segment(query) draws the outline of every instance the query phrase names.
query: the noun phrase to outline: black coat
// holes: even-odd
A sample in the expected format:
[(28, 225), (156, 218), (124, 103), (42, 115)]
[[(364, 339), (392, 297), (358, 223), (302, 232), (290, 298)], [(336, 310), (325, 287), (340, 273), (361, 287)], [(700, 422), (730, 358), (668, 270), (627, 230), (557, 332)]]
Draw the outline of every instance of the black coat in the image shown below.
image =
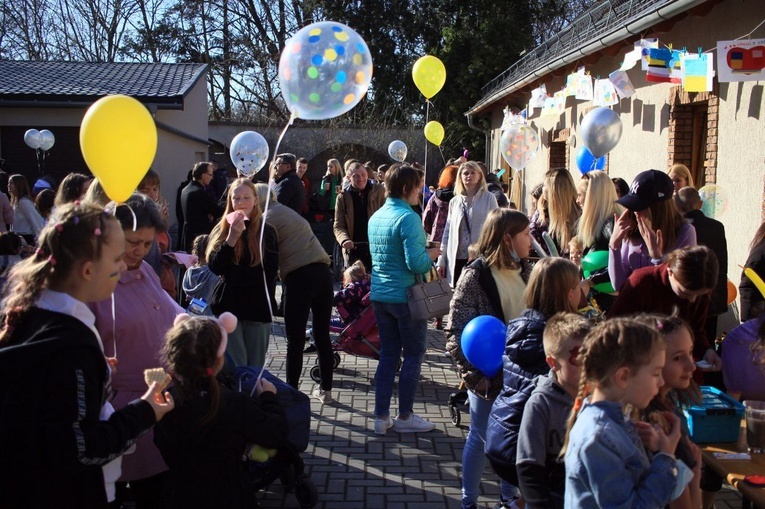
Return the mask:
[(138, 400), (117, 411), (106, 421), (100, 421), (100, 413), (106, 399), (108, 372), (103, 353), (94, 333), (78, 319), (62, 313), (33, 308), (22, 317), (13, 331), (8, 345), (0, 349), (0, 475), (0, 507), (106, 508), (107, 502), (101, 466), (117, 457), (133, 444), (139, 435), (155, 423), (154, 411), (147, 402)]
[[(741, 304), (741, 323), (760, 316), (765, 310), (765, 298), (756, 287), (749, 277), (742, 273), (739, 289)], [(753, 269), (761, 277), (765, 277), (765, 242), (761, 242), (751, 250), (746, 262), (745, 266)]]
[(717, 257), (719, 269), (717, 283), (711, 294), (711, 298), (708, 312), (709, 316), (718, 315), (726, 312), (728, 308), (727, 299), (727, 274), (728, 256), (724, 225), (720, 222), (712, 218), (706, 217), (701, 210), (694, 210), (685, 214), (686, 219), (693, 225), (696, 231), (697, 244), (705, 246), (712, 250)]
[(269, 393), (264, 393), (256, 399), (247, 394), (233, 391), (221, 386), (220, 408), (212, 422), (203, 426), (198, 423), (207, 410), (208, 400), (204, 392), (191, 401), (182, 402), (155, 427), (154, 440), (169, 468), (168, 477), (164, 487), (164, 507), (172, 509), (216, 508), (243, 509), (251, 507), (252, 492), (247, 483), (242, 458), (248, 444), (256, 443), (266, 448), (286, 447), (289, 428), (285, 414), (276, 395)]
[(198, 181), (193, 180), (184, 188), (181, 194), (181, 203), (184, 220), (180, 246), (182, 250), (190, 253), (193, 242), (196, 236), (210, 233), (216, 221), (221, 215), (222, 211), (212, 197)]
[(304, 185), (300, 178), (297, 174), (295, 170), (291, 170), (281, 177), (275, 180), (275, 186), (274, 188), (278, 202), (291, 208), (302, 215), (306, 199), (306, 193)]
[[(210, 301), (211, 309), (216, 316), (226, 311), (233, 313), (240, 320), (265, 323), (271, 323), (271, 315), (266, 297), (266, 288), (269, 296), (273, 297), (275, 293), (276, 278), (278, 273), (278, 246), (276, 230), (266, 223), (263, 242), (263, 257), (260, 264), (250, 267), (250, 253), (247, 247), (250, 229), (246, 229), (239, 240), (244, 246), (243, 253), (239, 263), (234, 261), (235, 249), (224, 242), (212, 252), (208, 261), (208, 266), (213, 273), (222, 277), (214, 285)], [(266, 283), (265, 288), (263, 273), (265, 269)], [(258, 229), (253, 233), (259, 236), (260, 230)]]

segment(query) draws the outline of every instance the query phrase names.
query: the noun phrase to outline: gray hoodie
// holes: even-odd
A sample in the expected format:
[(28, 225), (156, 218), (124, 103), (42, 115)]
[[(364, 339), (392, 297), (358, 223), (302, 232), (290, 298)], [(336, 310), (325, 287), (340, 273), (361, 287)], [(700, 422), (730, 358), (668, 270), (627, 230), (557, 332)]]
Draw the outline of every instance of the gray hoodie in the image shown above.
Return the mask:
[[(215, 284), (218, 280), (219, 276), (213, 273), (206, 264), (203, 266), (193, 266), (186, 270), (182, 283), (183, 290), (187, 297), (192, 298), (204, 299), (209, 304), (211, 295)], [(208, 306), (206, 314), (212, 315), (212, 312)]]
[(551, 372), (546, 376), (539, 376), (534, 380), (535, 388), (524, 408), (517, 446), (516, 466), (521, 494), (526, 502), (526, 509), (545, 508), (563, 508), (563, 495), (565, 487), (565, 467), (563, 461), (558, 458), (565, 437), (567, 421), (575, 400), (555, 380), (555, 373)]

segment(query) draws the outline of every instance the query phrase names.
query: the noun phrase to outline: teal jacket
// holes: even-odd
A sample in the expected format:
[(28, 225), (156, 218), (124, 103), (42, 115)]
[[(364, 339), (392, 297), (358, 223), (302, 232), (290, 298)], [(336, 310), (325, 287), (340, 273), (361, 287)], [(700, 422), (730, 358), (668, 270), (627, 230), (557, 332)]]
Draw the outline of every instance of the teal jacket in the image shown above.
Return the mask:
[(426, 237), (420, 217), (414, 212), (411, 206), (402, 199), (388, 197), (382, 207), (370, 218), (368, 226), (368, 235), (373, 266), (371, 285), (371, 301), (387, 303), (407, 303), (406, 289), (415, 284), (415, 274), (427, 274), (432, 265), (426, 249)]

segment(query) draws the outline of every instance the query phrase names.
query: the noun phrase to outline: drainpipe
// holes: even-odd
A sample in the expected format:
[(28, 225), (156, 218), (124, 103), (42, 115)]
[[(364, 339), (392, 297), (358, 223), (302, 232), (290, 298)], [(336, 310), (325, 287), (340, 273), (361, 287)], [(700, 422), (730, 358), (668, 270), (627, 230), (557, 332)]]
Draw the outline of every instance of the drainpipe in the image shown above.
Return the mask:
[(483, 134), (485, 138), (485, 153), (483, 161), (489, 168), (490, 163), (489, 159), (490, 153), (490, 131), (486, 131), (475, 126), (473, 122), (473, 117), (470, 112), (466, 112), (465, 115), (467, 119), (468, 127), (474, 130)]

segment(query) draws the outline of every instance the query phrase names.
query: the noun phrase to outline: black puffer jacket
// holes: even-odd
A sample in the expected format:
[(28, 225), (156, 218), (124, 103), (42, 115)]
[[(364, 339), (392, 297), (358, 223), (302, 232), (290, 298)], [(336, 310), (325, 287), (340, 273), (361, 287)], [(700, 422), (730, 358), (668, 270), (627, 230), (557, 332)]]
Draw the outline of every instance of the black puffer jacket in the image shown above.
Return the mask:
[(509, 471), (510, 476), (506, 480), (517, 486), (517, 477), (515, 470), (516, 447), (521, 421), (523, 409), (534, 388), (533, 380), (537, 376), (548, 372), (543, 345), (543, 333), (547, 317), (536, 310), (526, 309), (519, 318), (509, 322), (508, 326), (505, 355), (503, 357), (503, 389), (494, 402), (488, 421), (486, 436), (486, 454), (492, 463), (500, 465), (505, 472)]

